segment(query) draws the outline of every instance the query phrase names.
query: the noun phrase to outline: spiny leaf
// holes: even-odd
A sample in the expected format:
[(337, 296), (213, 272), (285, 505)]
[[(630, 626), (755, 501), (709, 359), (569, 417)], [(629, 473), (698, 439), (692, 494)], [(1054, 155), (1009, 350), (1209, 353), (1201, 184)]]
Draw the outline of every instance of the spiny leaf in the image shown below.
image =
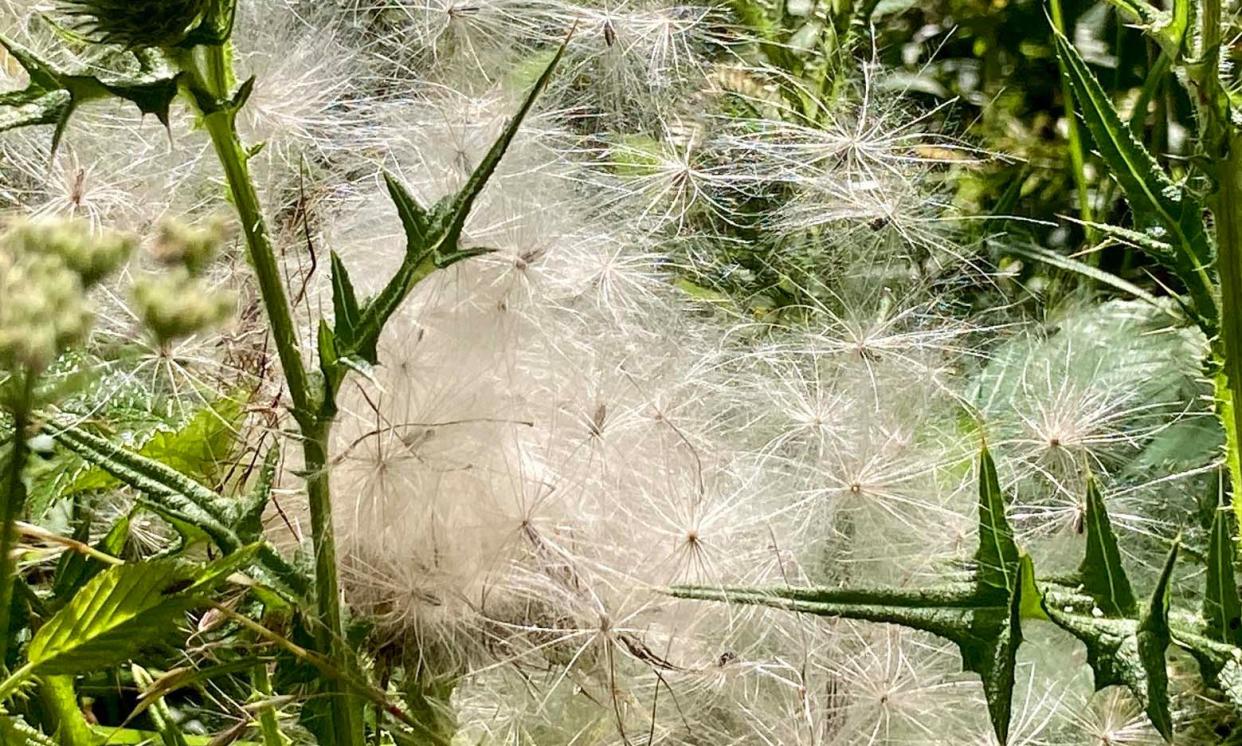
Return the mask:
[(436, 250), (445, 249), (450, 252), (455, 251), (466, 221), (476, 199), (490, 180), (522, 123), (551, 78), (570, 41), (568, 35), (521, 105), (460, 191), (449, 200), (437, 206), (436, 215), (440, 235)]
[(1087, 541), (1086, 552), (1078, 570), (1079, 579), (1087, 592), (1106, 616), (1111, 617), (1133, 616), (1137, 614), (1137, 603), (1122, 563), (1120, 553), (1104, 503), (1094, 479), (1088, 478), (1084, 520)]
[[(1232, 531), (1231, 508), (1226, 504), (1222, 504), (1214, 513), (1209, 543), (1203, 613), (1211, 639), (1242, 647), (1242, 601), (1239, 596), (1235, 572), (1235, 538)], [(1223, 489), (1221, 502), (1225, 503)]]
[(1017, 648), (1022, 643), (1021, 622), (1024, 608), (1039, 600), (1023, 598), (1033, 587), (1033, 567), (1029, 557), (1023, 556), (1014, 563), (1014, 587), (1010, 593), (998, 596), (992, 588), (982, 589), (966, 584), (916, 591), (901, 589), (802, 589), (786, 588), (758, 589), (679, 586), (669, 589), (672, 595), (683, 598), (761, 605), (809, 614), (900, 625), (934, 634), (957, 644), (962, 657), (964, 670), (978, 674), (982, 681), (992, 723), (998, 739), (1004, 744), (1008, 734)]
[[(56, 440), (86, 460), (99, 466), (125, 484), (139, 491), (142, 505), (171, 521), (202, 531), (225, 553), (234, 552), (244, 544), (229, 522), (242, 518), (233, 513), (224, 497), (160, 462), (139, 455), (72, 425), (53, 423), (47, 430)], [(271, 576), (295, 596), (305, 596), (310, 589), (307, 579), (266, 542), (258, 549), (258, 560)]]
[(1165, 653), (1171, 639), (1168, 617), (1168, 588), (1180, 543), (1174, 544), (1153, 594), (1138, 620), (1101, 618), (1063, 610), (1046, 600), (1043, 608), (1052, 621), (1078, 638), (1086, 646), (1089, 665), (1093, 671), (1096, 690), (1115, 685), (1125, 685), (1141, 704), (1156, 730), (1167, 740), (1171, 740), (1173, 728), (1168, 693), (1168, 678)]
[(979, 525), (979, 545), (975, 554), (976, 580), (981, 592), (991, 589), (1003, 591), (1007, 596), (1015, 588), (1019, 552), (1014, 540), (1013, 531), (1006, 518), (1005, 511), (1005, 497), (1000, 486), (995, 464), (985, 443), (981, 449), (979, 459), (979, 501), (978, 505)]
[(337, 253), (333, 251), (330, 255), (334, 314), (334, 329), (337, 337), (348, 342), (351, 338), (360, 320), (360, 309), (356, 294), (347, 270)]
[(1153, 258), (1175, 273), (1186, 286), (1197, 321), (1210, 335), (1214, 329), (1218, 316), (1210, 269), (1215, 254), (1204, 225), (1203, 208), (1193, 196), (1171, 181), (1122, 120), (1104, 90), (1074, 47), (1064, 36), (1054, 30), (1057, 52), (1065, 65), (1066, 77), (1074, 92), (1082, 118), (1108, 168), (1125, 193), (1138, 225), (1143, 230), (1173, 247), (1172, 254), (1154, 254)]
[(430, 211), (423, 209), (396, 176), (385, 173), (385, 181), (405, 231), (407, 243), (402, 265), (379, 293), (362, 308), (353, 332), (342, 340), (337, 352), (341, 359), (357, 356), (371, 365), (378, 364), (377, 344), (385, 324), (417, 284), (437, 269), (443, 269), (455, 263), (491, 251), (477, 248), (463, 249), (458, 245), (465, 222), (476, 199), (490, 179), (536, 99), (548, 83), (568, 44), (567, 37), (521, 105), (460, 192), (441, 201)]
[(0, 131), (34, 125), (57, 125), (51, 149), (55, 151), (70, 117), (77, 107), (86, 101), (110, 96), (130, 101), (144, 114), (153, 114), (167, 127), (172, 102), (178, 94), (179, 73), (156, 50), (143, 50), (133, 53), (139, 68), (136, 73), (111, 74), (95, 69), (72, 71), (55, 66), (9, 38), (0, 34), (0, 43), (29, 75), (29, 86), (21, 91), (0, 95)]
[(396, 209), (406, 237), (406, 255), (420, 255), (430, 248), (433, 228), (431, 215), (422, 207), (399, 179), (394, 175), (386, 171), (383, 175), (388, 193)]

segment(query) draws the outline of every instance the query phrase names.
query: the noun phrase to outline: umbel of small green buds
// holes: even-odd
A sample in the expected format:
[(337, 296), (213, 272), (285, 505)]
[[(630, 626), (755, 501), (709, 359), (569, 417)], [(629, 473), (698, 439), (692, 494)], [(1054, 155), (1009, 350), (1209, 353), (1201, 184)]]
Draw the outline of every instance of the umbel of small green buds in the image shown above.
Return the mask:
[(145, 277), (135, 281), (133, 295), (139, 315), (161, 345), (189, 336), (223, 322), (232, 314), (236, 304), (235, 296), (230, 292), (213, 289), (200, 277), (215, 256), (224, 238), (224, 226), (217, 220), (203, 226), (192, 226), (170, 219), (162, 223), (152, 249), (155, 259), (163, 265), (173, 267), (168, 273)]
[(74, 20), (74, 28), (92, 41), (132, 48), (173, 47), (186, 40), (190, 33), (204, 21), (215, 4), (212, 0), (66, 0), (61, 4), (64, 13)]
[(133, 249), (134, 241), (129, 235), (111, 232), (92, 234), (88, 224), (74, 220), (34, 221), (11, 224), (0, 236), (0, 369), (41, 372), (66, 349), (86, 337), (93, 318), (85, 292), (125, 261)]
[(215, 257), (225, 238), (225, 226), (221, 220), (213, 220), (204, 226), (192, 226), (177, 220), (166, 220), (161, 222), (156, 239), (152, 247), (152, 255), (162, 265), (183, 267), (196, 277), (206, 270)]

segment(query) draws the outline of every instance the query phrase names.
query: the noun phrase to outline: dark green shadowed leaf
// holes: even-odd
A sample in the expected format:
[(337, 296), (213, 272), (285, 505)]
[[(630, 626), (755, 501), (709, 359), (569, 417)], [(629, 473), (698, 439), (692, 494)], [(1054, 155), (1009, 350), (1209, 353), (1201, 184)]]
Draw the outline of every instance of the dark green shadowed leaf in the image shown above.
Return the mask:
[(1182, 187), (1174, 183), (1159, 167), (1148, 151), (1139, 143), (1113, 106), (1108, 96), (1071, 43), (1062, 35), (1054, 31), (1057, 53), (1065, 64), (1066, 77), (1074, 92), (1082, 119), (1109, 171), (1124, 191), (1138, 227), (1158, 241), (1172, 246), (1169, 252), (1150, 251), (1152, 258), (1176, 274), (1186, 287), (1197, 322), (1210, 334), (1215, 328), (1218, 316), (1210, 268), (1214, 260), (1214, 250), (1205, 228), (1202, 205)]
[(1001, 488), (995, 464), (985, 444), (979, 455), (979, 504), (979, 545), (975, 555), (976, 579), (981, 591), (992, 589), (1004, 591), (1006, 595), (1015, 588), (1019, 551), (1014, 540), (1013, 531), (1006, 518), (1005, 498)]
[[(186, 535), (198, 532), (205, 534), (226, 554), (237, 551), (244, 544), (233, 524), (243, 519), (223, 496), (162, 463), (145, 457), (114, 444), (79, 427), (52, 423), (46, 431), (60, 443), (87, 461), (97, 465), (126, 485), (138, 491), (141, 504), (169, 521)], [(310, 584), (302, 573), (290, 564), (271, 545), (263, 544), (258, 551), (258, 562), (293, 596), (306, 596)]]
[(132, 102), (142, 114), (153, 114), (167, 126), (172, 102), (178, 94), (178, 72), (155, 50), (136, 51), (132, 57), (139, 63), (136, 73), (112, 74), (97, 68), (67, 70), (54, 65), (7, 37), (0, 35), (0, 44), (27, 72), (30, 82), (25, 89), (0, 95), (0, 131), (35, 125), (56, 125), (52, 150), (55, 151), (71, 115), (78, 106), (89, 100), (112, 97)]
[(1228, 506), (1222, 490), (1221, 505), (1214, 513), (1209, 544), (1203, 612), (1209, 637), (1216, 641), (1242, 647), (1242, 601), (1239, 596), (1234, 564), (1236, 551), (1232, 525), (1232, 508)]
[[(53, 586), (54, 593), (58, 599), (68, 599), (86, 582), (107, 567), (100, 561), (77, 552), (65, 552), (58, 567)], [(115, 522), (106, 535), (94, 545), (95, 549), (109, 556), (120, 556), (129, 537), (130, 517), (125, 515)], [(90, 521), (83, 521), (83, 526), (89, 530)], [(76, 537), (84, 541), (87, 537)]]
[(1141, 704), (1156, 730), (1167, 740), (1171, 740), (1173, 728), (1168, 693), (1168, 678), (1165, 654), (1171, 638), (1168, 620), (1168, 589), (1180, 544), (1175, 542), (1151, 598), (1139, 619), (1112, 619), (1065, 611), (1046, 601), (1043, 608), (1052, 621), (1078, 638), (1086, 646), (1088, 661), (1094, 675), (1094, 685), (1097, 690), (1114, 685), (1125, 685)]
[(1121, 556), (1104, 503), (1094, 479), (1088, 479), (1084, 521), (1087, 541), (1086, 552), (1078, 570), (1078, 576), (1085, 590), (1094, 600), (1105, 616), (1112, 617), (1133, 616), (1137, 614), (1137, 602), (1121, 561)]

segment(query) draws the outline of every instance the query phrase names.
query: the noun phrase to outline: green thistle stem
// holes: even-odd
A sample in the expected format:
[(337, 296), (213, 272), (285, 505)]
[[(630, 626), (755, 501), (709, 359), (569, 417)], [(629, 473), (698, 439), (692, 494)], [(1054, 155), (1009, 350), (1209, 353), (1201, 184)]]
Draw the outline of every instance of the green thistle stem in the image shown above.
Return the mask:
[[(187, 67), (193, 78), (190, 91), (196, 101), (216, 101), (216, 109), (203, 112), (203, 120), (225, 174), (240, 221), (293, 406), (293, 414), (301, 431), (315, 556), (316, 598), (319, 620), (316, 637), (317, 647), (339, 667), (348, 668), (338, 584), (335, 543), (327, 467), (331, 419), (317, 403), (323, 399), (322, 392), (316, 392), (304, 366), (292, 314), (274, 250), (248, 164), (249, 157), (236, 131), (236, 110), (230, 103), (233, 79), (225, 46), (205, 46), (197, 48)], [(330, 697), (333, 743), (339, 746), (363, 746), (361, 707), (341, 686), (329, 681), (324, 685)]]

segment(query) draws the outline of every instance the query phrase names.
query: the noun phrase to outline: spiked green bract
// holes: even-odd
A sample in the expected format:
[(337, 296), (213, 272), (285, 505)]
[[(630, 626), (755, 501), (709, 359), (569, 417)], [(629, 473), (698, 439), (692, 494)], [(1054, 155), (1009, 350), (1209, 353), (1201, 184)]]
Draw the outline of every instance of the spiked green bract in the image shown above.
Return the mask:
[(1237, 646), (1237, 612), (1242, 606), (1234, 580), (1232, 539), (1227, 512), (1218, 511), (1209, 551), (1204, 624), (1185, 614), (1170, 618), (1170, 585), (1181, 542), (1174, 541), (1155, 587), (1143, 605), (1136, 601), (1101, 494), (1089, 478), (1084, 517), (1087, 547), (1076, 578), (1036, 584), (1033, 562), (1015, 543), (1012, 527), (1005, 516), (1005, 501), (991, 456), (985, 446), (979, 457), (979, 537), (973, 581), (946, 584), (925, 589), (869, 588), (775, 588), (678, 586), (668, 591), (676, 597), (768, 606), (803, 613), (899, 625), (935, 634), (958, 645), (965, 669), (980, 675), (994, 731), (1002, 744), (1007, 743), (1013, 695), (1015, 655), (1023, 640), (1022, 621), (1051, 621), (1084, 643), (1097, 688), (1124, 685), (1140, 702), (1154, 727), (1168, 741), (1173, 735), (1166, 653), (1171, 644), (1186, 650), (1199, 661), (1205, 683), (1221, 692), (1242, 713), (1242, 647)]

